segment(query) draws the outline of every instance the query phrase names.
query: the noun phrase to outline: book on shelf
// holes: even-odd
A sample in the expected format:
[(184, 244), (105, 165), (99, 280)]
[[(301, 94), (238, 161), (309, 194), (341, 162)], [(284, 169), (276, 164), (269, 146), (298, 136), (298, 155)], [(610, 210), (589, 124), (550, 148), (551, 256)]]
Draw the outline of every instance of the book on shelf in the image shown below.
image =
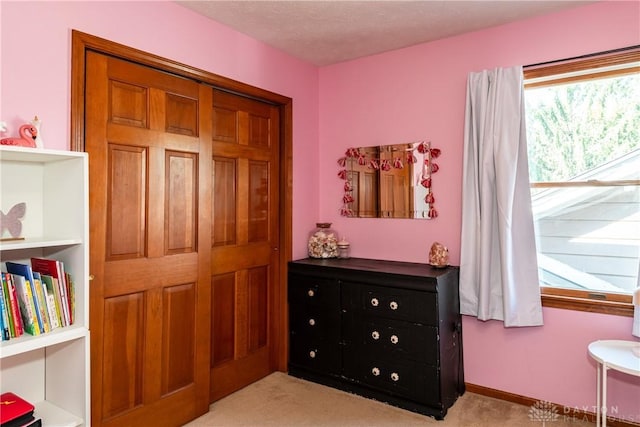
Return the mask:
[(60, 315), (60, 304), (59, 293), (56, 289), (57, 284), (54, 283), (53, 277), (45, 274), (41, 274), (41, 279), (47, 302), (47, 306), (52, 329), (55, 329), (62, 326)]
[(5, 298), (5, 304), (8, 314), (10, 325), (11, 337), (13, 338), (20, 337), (24, 332), (16, 291), (11, 275), (7, 273), (1, 273), (2, 285)]
[(72, 323), (70, 298), (68, 294), (64, 268), (64, 264), (60, 261), (52, 259), (40, 258), (33, 257), (35, 258), (31, 258), (31, 265), (33, 270), (52, 277), (57, 285), (60, 303), (62, 326), (68, 326)]
[(11, 302), (9, 297), (8, 288), (3, 274), (0, 281), (0, 293), (2, 294), (3, 302), (3, 307), (5, 312), (3, 315), (6, 327), (9, 333), (9, 339), (14, 338), (15, 336), (15, 329), (11, 304)]
[(5, 262), (7, 272), (16, 275), (20, 275), (24, 277), (27, 284), (30, 288), (33, 302), (34, 302), (36, 318), (41, 332), (45, 331), (43, 320), (41, 316), (41, 312), (40, 307), (38, 303), (37, 292), (35, 286), (35, 282), (32, 269), (30, 265), (24, 264), (8, 261)]
[(5, 302), (4, 292), (0, 290), (0, 334), (1, 334), (0, 338), (3, 342), (10, 339), (10, 325), (9, 320), (8, 313)]
[(19, 304), (19, 300), (17, 295), (17, 291), (13, 279), (12, 275), (5, 273), (6, 278), (11, 295), (13, 311), (15, 318), (16, 333), (20, 335), (20, 336), (24, 334), (24, 326)]
[(0, 295), (2, 298), (3, 319), (5, 327), (8, 332), (8, 337), (5, 339), (10, 339), (15, 336), (15, 331), (12, 318), (12, 311), (8, 294), (5, 285), (4, 280), (4, 276), (0, 282)]
[(46, 300), (42, 283), (40, 273), (34, 271), (32, 272), (34, 279), (34, 287), (36, 291), (35, 297), (37, 298), (38, 308), (40, 316), (41, 317), (44, 329), (44, 332), (49, 332), (52, 330), (50, 324)]
[(65, 274), (65, 282), (67, 287), (67, 291), (69, 308), (69, 315), (71, 324), (75, 321), (75, 287), (73, 279), (71, 275), (67, 271)]
[(12, 274), (12, 278), (15, 285), (25, 332), (34, 336), (39, 335), (41, 332), (36, 318), (34, 302), (30, 286), (27, 284), (24, 276)]
[(2, 410), (0, 412), (0, 425), (3, 427), (17, 427), (27, 425), (35, 420), (34, 413), (35, 408), (33, 404), (23, 399), (19, 396), (11, 392), (5, 392), (0, 395), (0, 406)]

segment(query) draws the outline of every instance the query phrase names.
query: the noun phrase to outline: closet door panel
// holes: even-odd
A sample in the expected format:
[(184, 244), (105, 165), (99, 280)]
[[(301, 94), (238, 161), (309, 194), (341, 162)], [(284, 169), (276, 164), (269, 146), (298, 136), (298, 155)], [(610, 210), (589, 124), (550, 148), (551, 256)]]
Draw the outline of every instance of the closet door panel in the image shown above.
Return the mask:
[(94, 278), (91, 291), (92, 377), (92, 426), (142, 425), (156, 419), (159, 425), (181, 425), (208, 410), (210, 322), (195, 319), (208, 319), (210, 311), (211, 213), (210, 124), (199, 119), (210, 114), (211, 92), (198, 82), (90, 51), (87, 55), (87, 138), (86, 147), (90, 162), (90, 268)]
[[(212, 336), (212, 358), (215, 362), (211, 371), (211, 402), (266, 376), (274, 370), (278, 352), (273, 337), (277, 335), (274, 308), (279, 280), (278, 258), (279, 252), (279, 142), (280, 120), (278, 108), (267, 103), (219, 90), (213, 89), (212, 120), (212, 241), (211, 263), (213, 276), (213, 293), (212, 308), (215, 332)], [(220, 330), (215, 319), (225, 324), (227, 329), (233, 331), (233, 336)], [(224, 277), (225, 289), (220, 289), (219, 277)], [(215, 295), (222, 295), (225, 299), (221, 302)]]

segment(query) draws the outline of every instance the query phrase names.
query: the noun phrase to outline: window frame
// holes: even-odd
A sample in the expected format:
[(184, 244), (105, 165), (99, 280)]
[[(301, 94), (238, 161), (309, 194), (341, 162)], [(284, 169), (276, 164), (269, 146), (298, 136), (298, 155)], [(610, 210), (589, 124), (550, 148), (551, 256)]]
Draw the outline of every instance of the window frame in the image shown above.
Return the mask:
[[(610, 76), (619, 76), (636, 73), (640, 73), (640, 65), (624, 66), (628, 64), (640, 62), (640, 46), (635, 47), (612, 53), (597, 54), (569, 60), (523, 67), (524, 83), (524, 89), (597, 79)], [(556, 308), (633, 317), (632, 295), (603, 292), (540, 286), (542, 302), (542, 306)], [(640, 180), (606, 181), (606, 185), (640, 185)], [(558, 184), (561, 186), (565, 183), (531, 183), (531, 188), (540, 188)], [(570, 183), (572, 184), (594, 186), (600, 182)]]

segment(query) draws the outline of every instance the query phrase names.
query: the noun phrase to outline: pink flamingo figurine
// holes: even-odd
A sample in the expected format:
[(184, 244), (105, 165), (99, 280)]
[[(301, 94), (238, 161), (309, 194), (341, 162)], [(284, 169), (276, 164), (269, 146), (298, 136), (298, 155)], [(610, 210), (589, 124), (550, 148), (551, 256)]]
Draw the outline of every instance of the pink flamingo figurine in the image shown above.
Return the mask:
[(37, 129), (33, 125), (29, 124), (24, 124), (19, 128), (20, 138), (4, 138), (0, 140), (0, 145), (8, 145), (30, 147), (36, 147)]

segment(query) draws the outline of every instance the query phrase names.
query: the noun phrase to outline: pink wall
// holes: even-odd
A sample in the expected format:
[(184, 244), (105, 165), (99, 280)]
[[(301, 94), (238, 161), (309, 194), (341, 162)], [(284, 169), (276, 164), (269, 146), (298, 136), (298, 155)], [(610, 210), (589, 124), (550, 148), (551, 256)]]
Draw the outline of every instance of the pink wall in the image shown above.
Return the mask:
[[(350, 239), (353, 256), (371, 258), (425, 262), (431, 242), (440, 241), (449, 247), (453, 264), (459, 262), (460, 248), (462, 155), (466, 81), (468, 73), (502, 66), (523, 65), (640, 44), (640, 2), (604, 2), (567, 11), (325, 67), (320, 70), (320, 162), (323, 178), (320, 183), (320, 210), (317, 218), (309, 218), (309, 228), (314, 219), (332, 222), (335, 229)], [(544, 309), (545, 326), (536, 328), (505, 329), (500, 322), (482, 322), (470, 317), (464, 317), (465, 380), (470, 383), (592, 411), (595, 404), (595, 364), (587, 357), (586, 347), (589, 342), (599, 339), (631, 339), (631, 318), (552, 309)], [(442, 156), (437, 160), (442, 169), (433, 177), (434, 194), (440, 215), (436, 220), (359, 219), (339, 217), (342, 182), (337, 176), (338, 168), (336, 161), (348, 147), (408, 142), (430, 138), (434, 146), (442, 149)], [(611, 374), (610, 403), (619, 406), (619, 415), (640, 422), (640, 378)]]
[[(294, 225), (294, 259), (306, 256), (306, 234), (318, 220), (329, 221), (351, 240), (355, 256), (424, 262), (431, 242), (437, 240), (449, 245), (453, 262), (459, 261), (461, 171), (464, 100), (467, 72), (495, 67), (538, 62), (640, 43), (639, 3), (631, 2), (598, 4), (566, 12), (318, 69), (169, 2), (0, 2), (1, 63), (0, 68), (0, 119), (9, 122), (11, 134), (19, 123), (38, 114), (42, 120), (46, 148), (69, 148), (69, 122), (70, 30), (76, 29), (294, 98)], [(594, 339), (630, 338), (630, 318), (545, 309), (545, 327), (505, 330), (499, 322), (481, 322), (465, 317), (464, 327), (466, 378), (468, 382), (572, 406), (592, 406), (595, 402), (595, 366), (586, 355), (586, 344)], [(403, 142), (427, 138), (444, 151), (434, 186), (440, 216), (434, 221), (345, 219), (338, 216), (340, 192), (336, 160), (348, 146)], [(609, 399), (619, 406), (619, 414), (640, 421), (640, 410), (636, 399), (640, 393), (640, 381), (612, 374)], [(34, 49), (32, 57), (24, 53), (27, 48)]]
[(318, 162), (318, 69), (193, 12), (172, 2), (161, 1), (145, 2), (114, 1), (44, 2), (21, 1), (17, 2), (0, 1), (1, 30), (0, 99), (0, 119), (9, 123), (8, 136), (17, 135), (18, 126), (38, 115), (43, 122), (42, 132), (46, 148), (69, 149), (71, 33), (74, 29), (164, 57), (293, 98), (293, 140), (295, 161), (293, 171), (295, 214), (293, 219), (294, 253), (298, 258), (306, 254), (307, 218), (316, 217), (318, 210), (319, 167)]

